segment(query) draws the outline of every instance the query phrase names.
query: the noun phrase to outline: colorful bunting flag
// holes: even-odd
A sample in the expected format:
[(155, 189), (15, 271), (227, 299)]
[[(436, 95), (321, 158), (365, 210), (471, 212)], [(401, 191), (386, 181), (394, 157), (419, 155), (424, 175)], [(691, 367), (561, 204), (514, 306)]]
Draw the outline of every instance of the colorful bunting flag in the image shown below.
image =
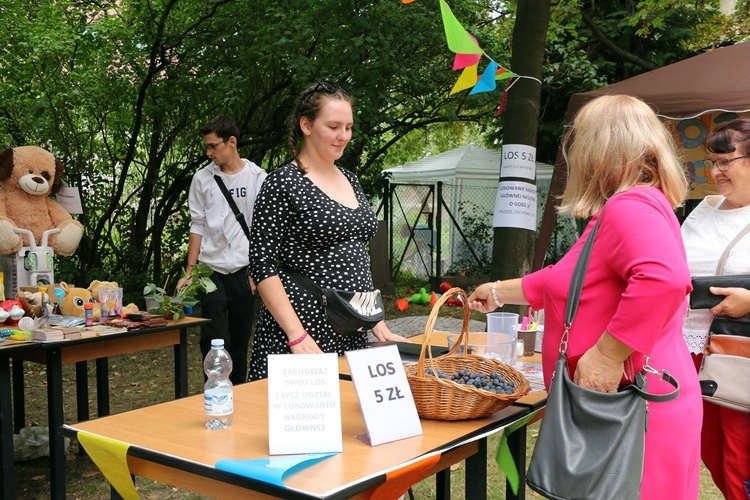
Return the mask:
[(483, 74), (469, 94), (473, 95), (478, 93), (494, 91), (496, 87), (496, 72), (498, 69), (498, 64), (493, 61), (490, 61)]
[(476, 84), (478, 79), (477, 75), (478, 63), (473, 65), (465, 68), (450, 93), (450, 95), (472, 87)]
[(450, 8), (444, 0), (440, 0), (440, 4), (442, 17), (448, 45), (449, 49), (455, 53), (466, 54), (483, 54), (482, 50), (476, 43), (471, 36), (463, 27), (453, 14)]

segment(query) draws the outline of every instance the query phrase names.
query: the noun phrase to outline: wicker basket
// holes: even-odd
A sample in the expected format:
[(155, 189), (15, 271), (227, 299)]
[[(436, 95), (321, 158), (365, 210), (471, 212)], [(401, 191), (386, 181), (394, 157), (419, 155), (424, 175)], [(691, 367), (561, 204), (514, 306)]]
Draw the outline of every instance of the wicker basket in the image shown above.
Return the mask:
[[(521, 373), (498, 360), (473, 355), (455, 354), (463, 340), (465, 344), (464, 352), (468, 352), (468, 340), (469, 308), (466, 294), (461, 288), (452, 288), (442, 295), (433, 308), (426, 324), (424, 339), (418, 362), (405, 365), (408, 380), (418, 412), (421, 418), (440, 420), (461, 420), (485, 417), (510, 405), (530, 391), (529, 382)], [(437, 319), (440, 307), (451, 297), (457, 295), (462, 299), (464, 306), (464, 319), (460, 335), (452, 349), (445, 355), (433, 358), (430, 349), (430, 337)], [(501, 374), (507, 382), (512, 382), (515, 390), (512, 394), (497, 394), (475, 388), (471, 386), (440, 378), (436, 374), (437, 370), (451, 375), (462, 369), (488, 374), (493, 372)], [(427, 368), (432, 369), (433, 376), (425, 374)]]

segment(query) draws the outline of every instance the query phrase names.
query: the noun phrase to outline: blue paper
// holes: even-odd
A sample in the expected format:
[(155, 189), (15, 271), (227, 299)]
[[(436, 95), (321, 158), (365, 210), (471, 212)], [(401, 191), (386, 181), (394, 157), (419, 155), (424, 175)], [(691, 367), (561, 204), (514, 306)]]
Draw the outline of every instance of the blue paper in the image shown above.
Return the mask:
[(303, 469), (337, 453), (314, 453), (313, 454), (287, 455), (245, 460), (223, 459), (218, 461), (215, 465), (216, 469), (283, 487), (283, 479), (286, 474)]
[(499, 65), (493, 61), (490, 62), (480, 78), (469, 94), (471, 95), (483, 92), (489, 92), (495, 90), (496, 86), (495, 74), (499, 67)]

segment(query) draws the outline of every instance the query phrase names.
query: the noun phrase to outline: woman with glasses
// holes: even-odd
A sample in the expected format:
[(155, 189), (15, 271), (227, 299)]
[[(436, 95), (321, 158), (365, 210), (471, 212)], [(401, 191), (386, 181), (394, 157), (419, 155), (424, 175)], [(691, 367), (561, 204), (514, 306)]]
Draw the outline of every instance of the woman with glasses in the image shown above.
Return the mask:
[[(737, 119), (722, 125), (709, 134), (704, 144), (709, 156), (704, 162), (716, 186), (719, 195), (709, 195), (694, 209), (683, 223), (682, 230), (690, 271), (693, 276), (705, 276), (716, 275), (718, 262), (728, 246), (750, 223), (750, 119)], [(750, 496), (750, 414), (723, 407), (704, 401), (704, 414), (701, 455), (715, 482), (726, 498), (747, 500)], [(740, 317), (750, 313), (750, 291), (743, 288), (714, 288), (711, 292), (727, 297), (712, 309), (691, 310), (685, 319), (683, 332), (697, 368), (700, 366), (709, 329), (715, 315)], [(750, 274), (750, 234), (740, 238), (731, 248), (725, 261), (723, 274)]]
[[(338, 353), (367, 347), (367, 332), (343, 336), (333, 331), (317, 298), (290, 277), (286, 269), (290, 268), (304, 274), (320, 287), (352, 291), (371, 291), (373, 286), (367, 243), (376, 233), (377, 220), (356, 176), (351, 172), (336, 165), (352, 136), (353, 118), (352, 99), (346, 91), (331, 82), (323, 81), (304, 90), (298, 97), (289, 124), (289, 146), (294, 160), (269, 174), (255, 204), (250, 253), (250, 274), (263, 300), (252, 349), (249, 380), (267, 378), (267, 358), (268, 354)], [(379, 341), (407, 340), (390, 332), (382, 320), (372, 331)]]

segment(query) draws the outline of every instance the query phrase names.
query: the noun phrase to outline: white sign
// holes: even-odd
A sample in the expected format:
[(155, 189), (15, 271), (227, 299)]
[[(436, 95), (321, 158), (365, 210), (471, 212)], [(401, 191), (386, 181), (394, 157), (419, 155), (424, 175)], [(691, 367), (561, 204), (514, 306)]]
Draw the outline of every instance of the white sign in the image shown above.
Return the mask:
[(420, 421), (397, 346), (385, 346), (345, 352), (368, 432), (370, 444), (373, 446), (421, 434), (422, 430)]
[(340, 391), (338, 372), (338, 356), (334, 353), (322, 354), (289, 354), (268, 356), (268, 399), (269, 455), (308, 453), (339, 452), (343, 451)]
[(83, 212), (79, 190), (75, 187), (62, 187), (59, 192), (55, 195), (57, 203), (61, 205), (68, 213), (75, 214), (82, 214)]
[(537, 189), (535, 185), (520, 181), (504, 181), (499, 184), (497, 193), (493, 221), (493, 227), (514, 227), (536, 231), (537, 201)]
[(536, 165), (535, 161), (536, 153), (536, 148), (528, 145), (518, 144), (503, 145), (502, 149), (501, 178), (512, 177), (535, 179), (536, 175)]

